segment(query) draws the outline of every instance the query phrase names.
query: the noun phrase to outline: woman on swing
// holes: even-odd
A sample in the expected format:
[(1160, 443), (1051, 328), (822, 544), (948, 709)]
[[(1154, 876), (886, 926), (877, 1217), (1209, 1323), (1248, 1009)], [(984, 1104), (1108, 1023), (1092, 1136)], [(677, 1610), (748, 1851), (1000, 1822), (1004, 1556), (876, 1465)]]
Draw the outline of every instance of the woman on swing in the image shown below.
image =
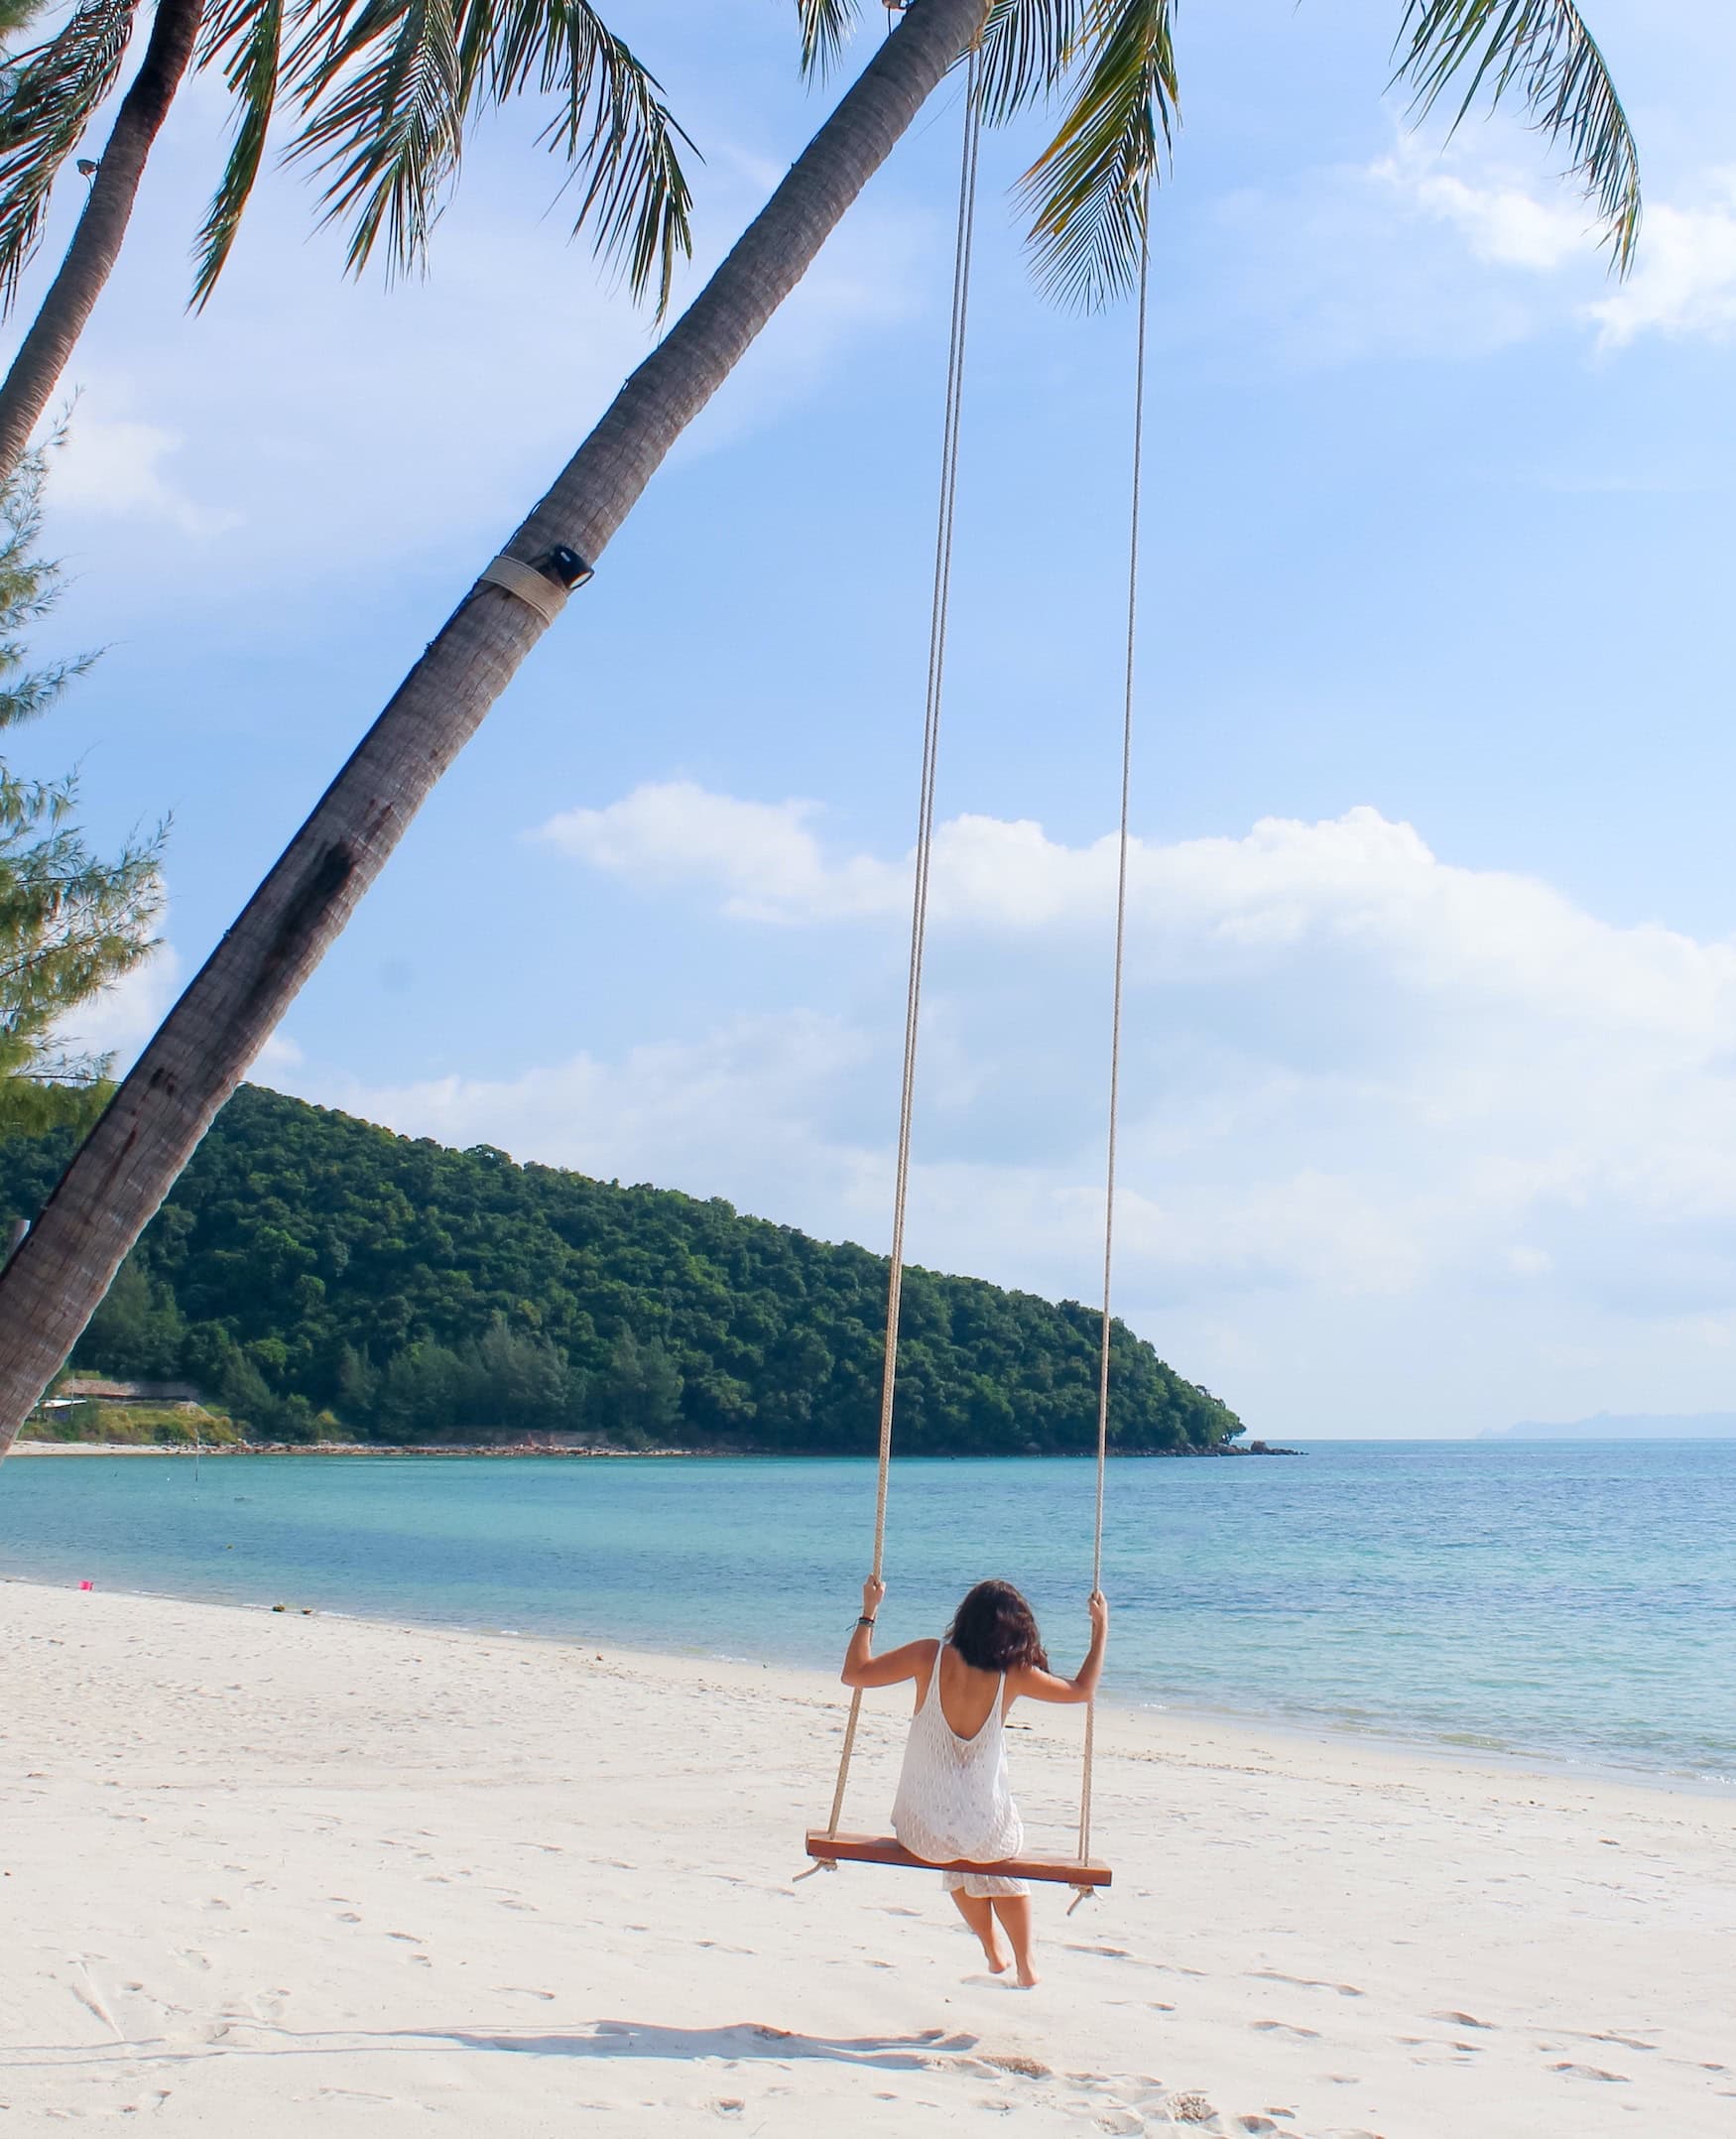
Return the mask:
[[(915, 1709), (893, 1810), (893, 1831), (911, 1853), (939, 1866), (963, 1860), (990, 1864), (1020, 1853), (1024, 1829), (1009, 1787), (1004, 1730), (1006, 1713), (1019, 1697), (1054, 1703), (1085, 1703), (1095, 1695), (1107, 1642), (1108, 1606), (1100, 1591), (1090, 1596), (1091, 1641), (1083, 1665), (1072, 1680), (1052, 1674), (1032, 1607), (1014, 1585), (997, 1579), (979, 1582), (963, 1599), (944, 1638), (912, 1641), (878, 1658), (872, 1654), (872, 1631), (886, 1587), (872, 1575), (863, 1586), (863, 1607), (840, 1674), (845, 1687), (869, 1689), (915, 1680)], [(996, 1924), (1009, 1935), (1019, 1988), (1031, 1988), (1039, 1981), (1033, 1965), (1030, 1889), (1021, 1878), (945, 1871), (943, 1883), (998, 1975), (1008, 1966)]]

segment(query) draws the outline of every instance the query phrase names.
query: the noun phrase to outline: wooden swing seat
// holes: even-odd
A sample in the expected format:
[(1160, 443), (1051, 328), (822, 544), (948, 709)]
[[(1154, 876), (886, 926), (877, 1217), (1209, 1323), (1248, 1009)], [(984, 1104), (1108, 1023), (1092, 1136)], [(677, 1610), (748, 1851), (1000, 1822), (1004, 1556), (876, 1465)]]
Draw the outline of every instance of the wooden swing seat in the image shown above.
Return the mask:
[(805, 1842), (807, 1855), (821, 1862), (847, 1861), (1048, 1881), (1079, 1887), (1104, 1888), (1112, 1884), (1112, 1870), (1104, 1861), (1038, 1852), (982, 1863), (963, 1860), (936, 1865), (914, 1854), (892, 1836), (808, 1830)]

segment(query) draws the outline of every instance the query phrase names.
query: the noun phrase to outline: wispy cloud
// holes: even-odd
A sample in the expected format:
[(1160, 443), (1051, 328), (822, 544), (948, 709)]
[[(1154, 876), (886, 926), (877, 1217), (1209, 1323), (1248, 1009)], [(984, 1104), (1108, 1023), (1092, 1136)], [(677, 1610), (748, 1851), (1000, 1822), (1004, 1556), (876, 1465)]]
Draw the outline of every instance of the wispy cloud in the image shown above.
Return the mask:
[(1550, 311), (1538, 316), (1538, 325), (1562, 315), (1594, 330), (1599, 348), (1620, 349), (1649, 334), (1725, 341), (1736, 331), (1736, 171), (1715, 169), (1677, 194), (1648, 204), (1636, 267), (1627, 282), (1607, 285), (1602, 296), (1583, 296), (1585, 269), (1598, 259), (1597, 236), (1587, 210), (1557, 184), (1550, 187), (1500, 161), (1453, 167), (1410, 141), (1369, 168), (1369, 178), (1389, 189), (1414, 218), (1446, 226), (1461, 238), (1472, 260), (1563, 285)]
[(1589, 317), (1598, 323), (1602, 345), (1619, 348), (1648, 333), (1725, 341), (1736, 335), (1736, 172), (1723, 171), (1708, 184), (1705, 200), (1690, 206), (1662, 203), (1648, 213), (1639, 268), (1630, 282), (1585, 309)]
[(188, 537), (209, 538), (239, 526), (244, 516), (237, 509), (199, 504), (177, 484), (172, 465), (186, 441), (181, 434), (153, 423), (100, 415), (91, 406), (75, 409), (69, 421), (65, 445), (55, 464), (53, 496), (57, 510), (81, 512), (102, 520), (136, 520), (164, 524)]
[(1540, 199), (1525, 180), (1515, 175), (1492, 174), (1481, 184), (1439, 168), (1438, 158), (1424, 158), (1410, 141), (1402, 151), (1376, 161), (1367, 175), (1388, 187), (1413, 210), (1452, 227), (1465, 239), (1474, 258), (1498, 265), (1551, 272), (1571, 262), (1582, 262), (1597, 241), (1586, 208), (1555, 195)]
[(1264, 320), (1269, 347), (1294, 362), (1333, 364), (1405, 357), (1474, 359), (1550, 332), (1588, 334), (1595, 349), (1611, 353), (1651, 335), (1725, 341), (1736, 327), (1736, 174), (1715, 167), (1649, 198), (1636, 266), (1627, 282), (1613, 283), (1593, 212), (1568, 182), (1550, 178), (1511, 127), (1495, 126), (1436, 149), (1416, 133), (1397, 131), (1388, 150), (1367, 162), (1302, 171), (1284, 191), (1253, 188), (1225, 195), (1208, 218), (1213, 245), (1199, 259), (1198, 334), (1215, 333), (1224, 310)]

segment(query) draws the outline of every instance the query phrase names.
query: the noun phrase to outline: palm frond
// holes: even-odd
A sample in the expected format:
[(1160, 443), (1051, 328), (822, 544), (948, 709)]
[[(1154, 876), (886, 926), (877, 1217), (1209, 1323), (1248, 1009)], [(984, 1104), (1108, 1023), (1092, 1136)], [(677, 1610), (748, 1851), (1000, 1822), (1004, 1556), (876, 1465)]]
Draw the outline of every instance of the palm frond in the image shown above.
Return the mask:
[(802, 37), (802, 70), (805, 76), (824, 77), (839, 60), (859, 18), (858, 0), (796, 0)]
[(313, 21), (285, 63), (286, 78), (299, 96), (307, 122), (288, 152), (325, 174), (323, 220), (350, 222), (347, 266), (358, 273), (384, 232), (390, 273), (419, 265), (461, 152), (463, 120), (456, 0), (366, 0), (356, 8), (346, 3)]
[[(1071, 46), (1082, 77), (1059, 130), (1021, 184), (1021, 193), (1032, 216), (1032, 236), (1040, 277), (1054, 297), (1091, 310), (1131, 287), (1138, 270), (1148, 191), (1178, 123), (1178, 96), (1173, 39), (1173, 0), (1090, 0)], [(1009, 69), (1008, 82), (1025, 78)], [(1034, 9), (1042, 0), (1023, 0)]]
[(541, 137), (574, 166), (569, 182), (584, 187), (574, 228), (589, 228), (600, 255), (620, 262), (636, 297), (656, 286), (662, 311), (679, 259), (690, 255), (690, 192), (679, 152), (687, 139), (669, 112), (656, 79), (584, 0), (311, 0), (283, 63), (283, 74), (305, 120), (288, 153), (325, 173), (325, 219), (350, 222), (348, 265), (357, 272), (384, 236), (390, 273), (418, 266), (460, 162), (465, 130), (482, 112), (530, 90), (558, 98), (561, 109)]
[(1396, 47), (1400, 56), (1394, 78), (1412, 85), (1418, 117), (1428, 113), (1451, 84), (1466, 83), (1451, 125), (1455, 130), (1481, 95), (1491, 110), (1511, 89), (1525, 99), (1534, 125), (1551, 141), (1564, 140), (1571, 161), (1567, 170), (1597, 204), (1615, 271), (1625, 274), (1632, 264), (1641, 220), (1641, 191), (1636, 145), (1605, 62), (1572, 0), (1409, 0)]
[(17, 295), (19, 279), (36, 247), (53, 183), (118, 76), (133, 27), (138, 0), (82, 0), (55, 37), (16, 56), (5, 67), (0, 97), (0, 315), (9, 313)]
[(276, 101), (284, 29), (284, 0), (224, 0), (208, 18), (201, 37), (198, 65), (219, 67), (234, 100), (234, 138), (227, 163), (195, 244), (197, 267), (191, 303), (194, 309), (203, 308), (227, 259), (242, 214), (259, 172)]
[(1090, 0), (994, 0), (984, 27), (981, 45), (979, 93), (983, 114), (990, 124), (1000, 124), (1034, 101), (1050, 96), (1073, 60)]
[(679, 151), (693, 146), (663, 100), (660, 84), (584, 0), (521, 0), (502, 9), (501, 0), (470, 0), (470, 12), (493, 32), (465, 41), (466, 61), (474, 54), (477, 105), (499, 104), (533, 86), (559, 99), (563, 110), (541, 136), (572, 166), (567, 184), (582, 185), (573, 232), (589, 228), (598, 256), (620, 264), (636, 298), (656, 285), (659, 316), (667, 307), (678, 261), (691, 255), (691, 195)]

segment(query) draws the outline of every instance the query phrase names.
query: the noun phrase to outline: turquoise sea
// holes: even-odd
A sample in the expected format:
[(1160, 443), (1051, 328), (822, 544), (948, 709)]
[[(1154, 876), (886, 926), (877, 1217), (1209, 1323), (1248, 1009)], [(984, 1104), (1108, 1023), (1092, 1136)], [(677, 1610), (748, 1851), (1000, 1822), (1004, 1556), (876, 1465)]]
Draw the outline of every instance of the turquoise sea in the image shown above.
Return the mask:
[[(1736, 1443), (1538, 1444), (1318, 1443), (1302, 1458), (1120, 1461), (1110, 1469), (1106, 1584), (1116, 1612), (1107, 1699), (1499, 1750), (1736, 1788)], [(41, 1580), (502, 1630), (823, 1666), (841, 1654), (869, 1552), (874, 1467), (855, 1461), (262, 1456), (190, 1458), (15, 1458), (0, 1468), (0, 1573)], [(961, 1588), (984, 1573), (1006, 1574), (1033, 1594), (1057, 1664), (1069, 1669), (1084, 1641), (1092, 1471), (1083, 1460), (901, 1461), (892, 1488), (886, 1639), (939, 1631)]]

